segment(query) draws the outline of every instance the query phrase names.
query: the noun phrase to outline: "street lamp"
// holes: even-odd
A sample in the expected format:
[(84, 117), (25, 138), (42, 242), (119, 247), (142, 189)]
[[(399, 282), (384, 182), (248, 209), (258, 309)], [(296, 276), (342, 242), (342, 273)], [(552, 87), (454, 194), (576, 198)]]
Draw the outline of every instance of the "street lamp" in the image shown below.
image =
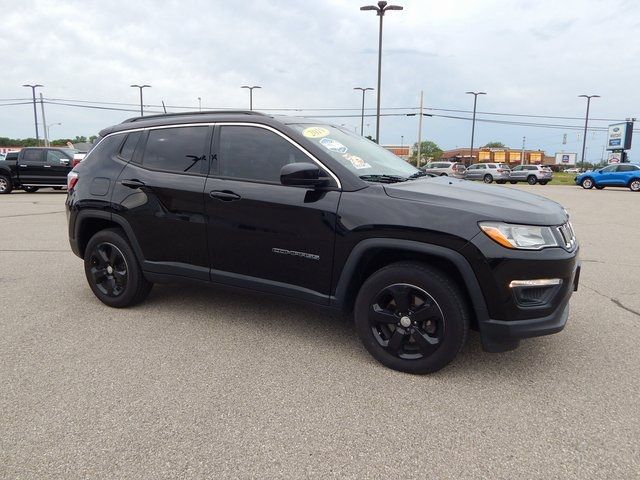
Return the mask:
[(361, 11), (367, 11), (371, 10), (376, 11), (380, 19), (379, 22), (379, 39), (378, 62), (377, 93), (376, 127), (376, 142), (380, 144), (380, 109), (381, 87), (381, 63), (383, 23), (383, 20), (385, 12), (391, 10), (403, 10), (403, 6), (393, 5), (388, 5), (386, 1), (379, 1), (377, 6), (373, 5), (359, 7)]
[(584, 169), (586, 140), (589, 112), (591, 98), (600, 98), (600, 95), (579, 95), (578, 98), (587, 98), (587, 105), (585, 119), (585, 123), (583, 139), (582, 152), (581, 161), (582, 165), (582, 169)]
[(63, 124), (59, 122), (58, 123), (54, 123), (46, 125), (45, 127), (47, 131), (46, 130), (47, 136), (46, 134), (47, 138), (51, 139), (50, 132), (50, 130), (51, 126), (55, 126), (57, 125), (59, 126)]
[(39, 135), (38, 128), (37, 115), (36, 102), (35, 89), (39, 87), (43, 87), (43, 85), (39, 84), (24, 84), (21, 86), (31, 88), (32, 90), (33, 101), (34, 119), (36, 138), (37, 144), (39, 144)]
[(136, 88), (140, 89), (139, 90), (140, 100), (140, 115), (144, 117), (143, 106), (143, 94), (142, 92), (143, 88), (151, 88), (151, 86), (149, 85), (138, 85), (134, 84), (129, 86)]
[(470, 152), (469, 161), (466, 166), (470, 166), (473, 156), (473, 149), (474, 139), (475, 123), (476, 115), (477, 95), (486, 95), (486, 92), (479, 92), (467, 91), (466, 94), (470, 94), (474, 95), (474, 104), (473, 109), (472, 126), (471, 139)]
[[(414, 113), (406, 114), (406, 116), (419, 116), (418, 138), (417, 147), (416, 167), (419, 168), (420, 166), (421, 154), (422, 132), (422, 117), (431, 117), (434, 115), (420, 112), (421, 113)], [(421, 96), (421, 110), (422, 108), (422, 94)]]
[(245, 85), (240, 88), (248, 89), (250, 94), (250, 111), (254, 110), (253, 109), (253, 99), (252, 101), (253, 95), (253, 90), (256, 89), (260, 89), (263, 87), (259, 86), (249, 86)]
[(369, 87), (354, 87), (354, 90), (358, 90), (362, 91), (362, 100), (361, 121), (361, 126), (360, 130), (361, 136), (363, 136), (364, 126), (364, 119), (365, 97), (365, 92), (369, 90), (374, 90), (373, 88)]

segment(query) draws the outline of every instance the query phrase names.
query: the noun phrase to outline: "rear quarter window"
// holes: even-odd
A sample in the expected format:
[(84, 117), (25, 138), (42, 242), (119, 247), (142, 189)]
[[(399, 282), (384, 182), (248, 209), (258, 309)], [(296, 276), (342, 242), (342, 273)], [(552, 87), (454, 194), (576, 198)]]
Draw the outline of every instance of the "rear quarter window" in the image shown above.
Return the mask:
[(125, 136), (120, 134), (114, 134), (106, 137), (102, 140), (87, 154), (82, 163), (104, 160), (115, 155), (116, 155)]

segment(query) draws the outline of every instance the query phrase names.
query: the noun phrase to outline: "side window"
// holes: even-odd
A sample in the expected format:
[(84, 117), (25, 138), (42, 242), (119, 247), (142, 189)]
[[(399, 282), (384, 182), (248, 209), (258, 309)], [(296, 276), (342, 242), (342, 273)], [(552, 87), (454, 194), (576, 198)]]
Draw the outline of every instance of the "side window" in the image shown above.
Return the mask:
[(43, 163), (44, 161), (43, 154), (43, 150), (35, 149), (28, 149), (24, 151), (22, 156), (21, 161), (28, 162), (38, 162)]
[(624, 172), (635, 171), (636, 169), (636, 167), (632, 165), (618, 165), (618, 167), (617, 171), (620, 172)]
[(126, 161), (130, 161), (132, 158), (139, 140), (142, 135), (141, 131), (136, 132), (128, 133), (126, 140), (124, 141), (120, 150), (119, 157)]
[(219, 176), (273, 183), (280, 183), (280, 170), (284, 165), (299, 162), (310, 162), (310, 158), (295, 146), (274, 132), (262, 128), (247, 126), (220, 126), (219, 153)]
[(496, 165), (492, 164), (488, 165), (488, 167), (492, 169), (496, 169)]
[(616, 171), (617, 167), (617, 165), (612, 165), (602, 169), (603, 174), (605, 172), (612, 172)]
[(83, 160), (83, 163), (90, 161), (90, 162), (97, 161), (110, 157), (116, 154), (119, 148), (122, 143), (123, 137), (122, 135), (113, 135), (103, 138), (99, 143), (94, 146)]
[(485, 169), (487, 168), (485, 164), (481, 164), (476, 168), (481, 169)]
[(519, 165), (515, 167), (514, 166), (513, 171), (518, 171), (522, 170), (522, 167), (523, 166)]
[(142, 161), (142, 165), (147, 168), (182, 173), (204, 173), (206, 158), (205, 153), (209, 127), (204, 125), (195, 127), (181, 127), (150, 130)]
[(46, 157), (46, 163), (52, 165), (60, 165), (64, 162), (60, 161), (65, 159), (64, 163), (68, 163), (69, 159), (65, 154), (59, 151), (55, 150), (47, 150)]

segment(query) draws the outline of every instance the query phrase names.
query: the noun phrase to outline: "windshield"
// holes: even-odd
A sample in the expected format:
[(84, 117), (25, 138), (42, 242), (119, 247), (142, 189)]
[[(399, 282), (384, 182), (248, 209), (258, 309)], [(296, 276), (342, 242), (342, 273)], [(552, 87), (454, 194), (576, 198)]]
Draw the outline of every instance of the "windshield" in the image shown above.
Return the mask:
[(407, 162), (370, 140), (330, 125), (322, 124), (295, 124), (291, 126), (312, 142), (316, 143), (335, 159), (358, 176), (367, 180), (373, 180), (377, 177), (402, 177), (397, 180), (404, 180), (418, 174), (420, 171)]

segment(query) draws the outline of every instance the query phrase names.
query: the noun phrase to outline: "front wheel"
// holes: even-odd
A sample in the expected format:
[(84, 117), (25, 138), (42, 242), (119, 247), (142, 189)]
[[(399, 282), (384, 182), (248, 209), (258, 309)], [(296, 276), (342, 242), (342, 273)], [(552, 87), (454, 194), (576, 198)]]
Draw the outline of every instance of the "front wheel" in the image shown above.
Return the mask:
[(34, 193), (38, 191), (39, 189), (39, 187), (28, 186), (24, 186), (23, 189), (28, 193)]
[(374, 358), (391, 369), (416, 374), (432, 373), (441, 369), (454, 359), (466, 341), (469, 327), (469, 314), (464, 298), (456, 284), (441, 271), (419, 263), (411, 262), (399, 262), (380, 269), (366, 280), (359, 291), (355, 305), (355, 322), (359, 336), (365, 347)]
[(630, 190), (636, 192), (640, 191), (640, 179), (635, 179), (631, 181), (629, 185)]
[(123, 231), (115, 228), (99, 231), (88, 241), (84, 256), (84, 264), (86, 277), (90, 287), (98, 299), (107, 305), (118, 308), (134, 305), (143, 301), (148, 295), (153, 285), (144, 276), (133, 251), (129, 244)]
[(581, 183), (582, 188), (586, 189), (590, 189), (593, 188), (594, 184), (593, 180), (590, 178), (586, 178), (582, 180)]
[(527, 179), (527, 183), (530, 185), (535, 185), (537, 183), (537, 179), (534, 175), (530, 175)]
[(484, 184), (485, 183), (489, 184), (493, 182), (493, 178), (492, 175), (488, 174), (483, 177)]
[(2, 175), (0, 175), (0, 194), (8, 194), (12, 192), (13, 186), (11, 179), (9, 177)]

